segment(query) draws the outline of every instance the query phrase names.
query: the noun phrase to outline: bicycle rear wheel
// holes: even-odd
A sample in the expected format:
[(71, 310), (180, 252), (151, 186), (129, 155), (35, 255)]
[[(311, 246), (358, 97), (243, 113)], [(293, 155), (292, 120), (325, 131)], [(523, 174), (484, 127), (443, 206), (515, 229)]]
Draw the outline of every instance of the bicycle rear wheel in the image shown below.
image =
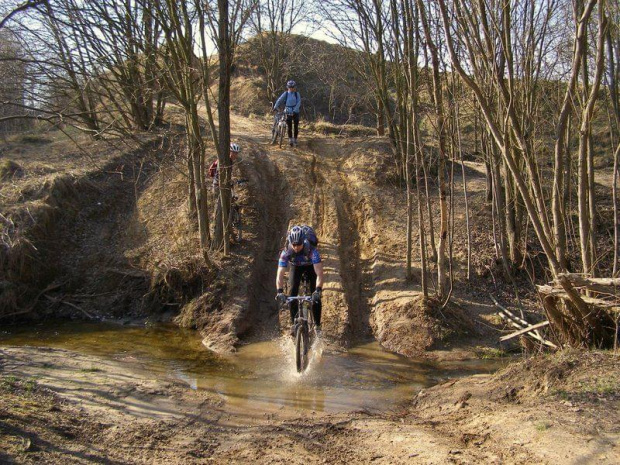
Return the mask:
[(308, 362), (308, 355), (309, 343), (308, 328), (305, 322), (298, 326), (295, 339), (296, 360), (296, 364), (297, 372), (303, 372), (307, 368)]

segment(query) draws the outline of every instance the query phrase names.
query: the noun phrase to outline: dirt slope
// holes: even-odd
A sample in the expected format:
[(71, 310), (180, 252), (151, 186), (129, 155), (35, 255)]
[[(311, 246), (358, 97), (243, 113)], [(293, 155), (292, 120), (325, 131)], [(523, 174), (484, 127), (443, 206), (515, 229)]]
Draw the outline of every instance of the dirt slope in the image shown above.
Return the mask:
[[(308, 134), (302, 124), (299, 148), (270, 146), (268, 120), (233, 116), (233, 138), (243, 145), (242, 161), (235, 168), (235, 176), (250, 181), (238, 189), (244, 209), (244, 240), (232, 248), (232, 257), (222, 259), (216, 272), (207, 271), (201, 261), (195, 232), (188, 218), (181, 142), (164, 145), (156, 141), (138, 150), (123, 152), (121, 145), (109, 151), (99, 169), (60, 174), (49, 188), (45, 178), (26, 165), (25, 177), (14, 181), (15, 205), (26, 219), (33, 208), (19, 203), (32, 184), (41, 183), (47, 211), (53, 211), (55, 216), (41, 236), (28, 238), (48, 274), (38, 280), (22, 308), (37, 300), (36, 294), (50, 284), (57, 287), (39, 296), (38, 313), (72, 314), (84, 317), (139, 317), (163, 312), (168, 316), (180, 310), (179, 324), (201, 329), (207, 346), (218, 351), (231, 351), (243, 340), (274, 337), (279, 321), (273, 298), (277, 255), (288, 227), (295, 223), (310, 223), (318, 232), (326, 275), (324, 302), (324, 330), (329, 339), (345, 346), (374, 337), (390, 350), (410, 355), (436, 348), (450, 331), (438, 315), (420, 302), (418, 281), (407, 282), (404, 275), (405, 193), (399, 185), (390, 182), (392, 169), (388, 145), (382, 138), (344, 138)], [(479, 313), (480, 302), (469, 298), (469, 306)], [(15, 281), (36, 282), (22, 274)], [(467, 345), (456, 328), (458, 344)], [(34, 213), (35, 222), (42, 219)]]
[[(459, 346), (467, 351), (481, 341), (493, 337), (492, 332), (480, 330), (471, 322), (479, 318), (484, 320), (489, 313), (470, 294), (464, 307), (473, 310), (473, 314), (450, 319), (457, 322), (455, 332), (420, 298), (419, 275), (414, 257), (414, 275), (419, 276), (409, 283), (405, 278), (406, 195), (401, 187), (390, 180), (392, 171), (389, 148), (382, 138), (336, 138), (304, 133), (302, 124), (298, 148), (271, 146), (269, 142), (269, 126), (265, 121), (236, 116), (232, 126), (238, 130), (233, 136), (247, 149), (239, 166), (242, 175), (250, 174), (253, 180), (249, 187), (249, 201), (260, 213), (254, 224), (256, 244), (248, 244), (269, 255), (254, 262), (259, 269), (252, 274), (258, 279), (251, 296), (252, 318), (271, 325), (273, 310), (268, 304), (273, 298), (277, 251), (289, 226), (304, 223), (311, 224), (318, 233), (326, 277), (323, 326), (326, 334), (330, 339), (346, 346), (375, 337), (388, 349), (407, 355), (419, 354), (442, 345), (447, 334), (455, 333), (457, 342), (451, 345), (452, 356), (443, 352), (442, 357), (464, 356), (463, 351), (456, 356), (452, 347)], [(481, 195), (485, 183), (472, 182), (469, 189)]]

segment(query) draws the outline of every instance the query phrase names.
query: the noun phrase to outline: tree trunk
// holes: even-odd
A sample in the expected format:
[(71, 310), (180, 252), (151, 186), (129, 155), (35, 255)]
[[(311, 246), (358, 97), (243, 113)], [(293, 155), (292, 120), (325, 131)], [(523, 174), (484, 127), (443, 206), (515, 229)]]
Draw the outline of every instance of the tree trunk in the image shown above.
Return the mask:
[(378, 136), (385, 136), (385, 112), (383, 104), (381, 99), (377, 99), (377, 124), (376, 128)]
[[(428, 270), (426, 246), (426, 238), (424, 217), (423, 192), (421, 187), (423, 180), (423, 171), (421, 168), (423, 165), (423, 149), (417, 121), (414, 121), (414, 134), (415, 162), (415, 169), (417, 198), (418, 216), (419, 238), (419, 246), (421, 266), (421, 286), (424, 297), (428, 298)], [(417, 119), (418, 115), (412, 115)]]
[(219, 120), (218, 155), (220, 196), (221, 208), (221, 235), (214, 234), (214, 241), (213, 248), (222, 249), (225, 256), (229, 255), (230, 249), (230, 224), (229, 217), (231, 201), (231, 162), (229, 154), (230, 136), (230, 84), (232, 61), (232, 46), (229, 25), (229, 0), (218, 0), (218, 27), (219, 81), (218, 88), (219, 96), (218, 114)]

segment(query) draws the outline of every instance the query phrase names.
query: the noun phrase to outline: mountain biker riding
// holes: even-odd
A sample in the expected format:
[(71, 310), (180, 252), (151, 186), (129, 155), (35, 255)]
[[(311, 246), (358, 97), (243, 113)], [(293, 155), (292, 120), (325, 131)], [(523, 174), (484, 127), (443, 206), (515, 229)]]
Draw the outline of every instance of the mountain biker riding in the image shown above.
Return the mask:
[[(308, 280), (313, 303), (312, 308), (316, 331), (320, 336), (321, 328), (321, 317), (322, 305), (321, 298), (323, 282), (323, 266), (318, 249), (308, 239), (301, 226), (296, 225), (292, 227), (288, 234), (288, 246), (280, 253), (276, 281), (277, 292), (276, 299), (281, 305), (287, 301), (283, 289), (285, 272), (290, 263), (289, 280), (290, 296), (297, 296), (302, 277), (305, 273)], [(294, 320), (298, 310), (298, 302), (295, 300), (290, 303), (291, 333), (294, 336)]]
[[(287, 116), (287, 123), (289, 142), (289, 146), (297, 146), (297, 142), (299, 121), (299, 114), (301, 102), (301, 98), (299, 93), (296, 89), (296, 82), (290, 79), (287, 83), (287, 89), (277, 100), (274, 105), (273, 110), (276, 111), (280, 109), (283, 104), (285, 106), (284, 110)], [(294, 126), (294, 134), (293, 131), (293, 124)]]
[[(209, 177), (213, 178), (213, 191), (217, 194), (219, 187), (219, 172), (218, 159), (216, 158), (209, 167), (208, 172)], [(230, 158), (233, 163), (237, 160), (239, 153), (241, 149), (239, 145), (235, 143), (230, 143)]]

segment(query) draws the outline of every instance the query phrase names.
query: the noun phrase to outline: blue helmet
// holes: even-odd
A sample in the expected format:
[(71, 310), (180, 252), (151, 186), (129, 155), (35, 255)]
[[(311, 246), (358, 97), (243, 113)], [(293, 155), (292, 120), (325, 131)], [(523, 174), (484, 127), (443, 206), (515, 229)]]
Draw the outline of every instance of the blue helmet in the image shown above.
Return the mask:
[(293, 88), (296, 87), (296, 82), (293, 80), (289, 80), (287, 83), (287, 87), (289, 88)]
[(301, 227), (296, 225), (289, 231), (288, 239), (290, 244), (293, 245), (298, 245), (303, 244), (305, 237), (303, 230)]

